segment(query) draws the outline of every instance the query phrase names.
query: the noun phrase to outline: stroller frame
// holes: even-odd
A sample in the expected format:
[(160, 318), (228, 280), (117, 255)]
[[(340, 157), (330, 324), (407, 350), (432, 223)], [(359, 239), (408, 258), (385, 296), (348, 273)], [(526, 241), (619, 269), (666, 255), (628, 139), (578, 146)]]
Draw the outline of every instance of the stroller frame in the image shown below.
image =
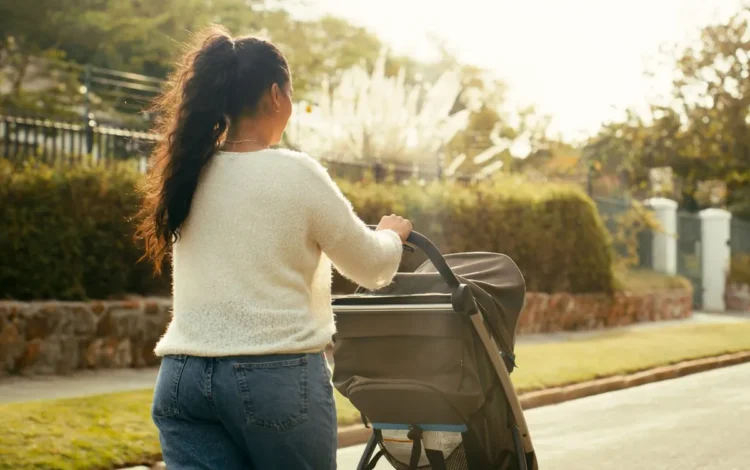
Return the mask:
[[(458, 315), (465, 315), (470, 319), (474, 329), (481, 342), (501, 385), (515, 424), (512, 430), (519, 470), (538, 470), (533, 444), (519, 399), (512, 384), (509, 372), (501, 352), (497, 346), (486, 326), (483, 315), (469, 287), (460, 282), (437, 247), (425, 236), (417, 232), (411, 232), (404, 249), (411, 251), (416, 247), (425, 253), (450, 289), (450, 304), (410, 305), (406, 308), (414, 309), (419, 307), (452, 311)], [(372, 423), (373, 431), (367, 443), (356, 470), (368, 470), (374, 468), (382, 453), (376, 454), (381, 429), (395, 429), (391, 425)], [(423, 426), (410, 427), (415, 441), (410, 468), (416, 468), (415, 452), (421, 452), (419, 443)], [(435, 460), (427, 453), (431, 467), (435, 470), (445, 469), (445, 462), (440, 451), (440, 458)], [(334, 312), (352, 311), (353, 306), (336, 306), (334, 301)], [(388, 308), (398, 308), (403, 306), (389, 305)], [(437, 428), (432, 430), (444, 430)]]

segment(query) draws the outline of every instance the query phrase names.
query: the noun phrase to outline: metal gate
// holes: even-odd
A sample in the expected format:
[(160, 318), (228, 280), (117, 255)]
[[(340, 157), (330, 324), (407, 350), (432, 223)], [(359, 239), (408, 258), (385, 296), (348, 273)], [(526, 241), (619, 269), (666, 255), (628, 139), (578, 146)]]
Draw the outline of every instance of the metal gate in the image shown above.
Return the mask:
[(750, 254), (750, 221), (746, 221), (734, 218), (731, 221), (730, 243), (732, 255), (739, 254)]
[(693, 304), (695, 308), (701, 308), (703, 301), (702, 259), (701, 234), (701, 221), (697, 214), (678, 212), (677, 217), (677, 266), (678, 274), (688, 279), (691, 283), (693, 287)]
[[(632, 200), (625, 198), (595, 198), (594, 200), (600, 215), (613, 240), (613, 248), (617, 256), (624, 258), (629, 258), (633, 255), (627, 241), (617, 241), (618, 234), (622, 229), (618, 222), (618, 218), (626, 214), (633, 209), (634, 205)], [(649, 228), (645, 228), (637, 233), (636, 237), (638, 262), (637, 268), (653, 269), (653, 231)]]
[(637, 250), (639, 262), (638, 268), (653, 269), (653, 231), (649, 228), (647, 228), (638, 233), (637, 238)]

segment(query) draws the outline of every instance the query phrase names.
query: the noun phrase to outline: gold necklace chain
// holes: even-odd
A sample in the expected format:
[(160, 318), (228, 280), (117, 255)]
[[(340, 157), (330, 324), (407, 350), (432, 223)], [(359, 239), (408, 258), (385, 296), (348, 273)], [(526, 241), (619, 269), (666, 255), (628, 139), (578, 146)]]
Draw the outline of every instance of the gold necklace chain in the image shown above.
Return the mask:
[(248, 139), (246, 140), (241, 140), (233, 141), (225, 140), (224, 143), (237, 144), (250, 142), (259, 144), (260, 145), (265, 145), (265, 144), (257, 140), (253, 139)]

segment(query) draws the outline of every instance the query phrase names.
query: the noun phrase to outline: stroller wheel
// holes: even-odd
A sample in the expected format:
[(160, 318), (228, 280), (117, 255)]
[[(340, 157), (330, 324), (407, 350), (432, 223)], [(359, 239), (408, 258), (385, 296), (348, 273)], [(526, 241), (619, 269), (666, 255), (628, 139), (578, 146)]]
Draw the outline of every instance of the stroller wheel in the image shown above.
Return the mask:
[(356, 470), (372, 470), (375, 466), (382, 455), (382, 451), (379, 452), (374, 458), (372, 457), (375, 450), (378, 446), (378, 438), (375, 430), (370, 437), (368, 441), (359, 463)]

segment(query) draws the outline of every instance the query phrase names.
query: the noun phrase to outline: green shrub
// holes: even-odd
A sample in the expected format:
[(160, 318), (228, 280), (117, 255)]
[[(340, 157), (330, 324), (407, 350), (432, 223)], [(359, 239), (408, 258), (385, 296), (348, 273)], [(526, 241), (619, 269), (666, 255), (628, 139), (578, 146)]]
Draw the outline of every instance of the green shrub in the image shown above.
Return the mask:
[[(141, 176), (131, 169), (123, 167), (105, 169), (82, 167), (56, 169), (30, 164), (15, 170), (0, 161), (0, 222), (3, 232), (0, 238), (0, 298), (35, 299), (53, 298), (62, 299), (106, 298), (128, 294), (169, 294), (169, 277), (154, 278), (147, 262), (137, 263), (143, 251), (133, 241), (134, 228), (129, 219), (136, 213), (139, 200), (135, 188)], [(512, 257), (524, 273), (529, 291), (608, 292), (613, 291), (612, 254), (608, 234), (591, 200), (577, 188), (551, 185), (540, 186), (509, 179), (465, 186), (451, 183), (411, 184), (339, 183), (362, 219), (375, 225), (383, 214), (394, 212), (405, 215), (413, 221), (416, 229), (431, 238), (444, 252), (489, 251), (505, 253)], [(405, 257), (404, 269), (412, 269), (424, 259), (417, 255)], [(350, 290), (351, 286), (338, 277), (334, 288), (338, 292)]]
[[(571, 186), (530, 184), (511, 177), (496, 181), (468, 186), (448, 183), (432, 183), (422, 187), (415, 185), (376, 185), (369, 183), (340, 183), (343, 191), (366, 222), (376, 224), (382, 214), (393, 212), (403, 214), (412, 220), (416, 229), (431, 238), (444, 252), (483, 251), (499, 252), (509, 255), (524, 273), (528, 291), (547, 292), (609, 292), (613, 291), (612, 254), (609, 236), (592, 201), (581, 191)], [(416, 260), (407, 260), (405, 268), (409, 269), (422, 260), (418, 256)], [(336, 285), (337, 291), (345, 290), (345, 285), (339, 280)]]
[(0, 241), (0, 297), (27, 300), (53, 298), (64, 300), (88, 298), (107, 298), (128, 293), (168, 292), (168, 279), (152, 277), (146, 263), (137, 263), (143, 251), (133, 242), (133, 226), (129, 220), (136, 211), (139, 199), (134, 188), (140, 175), (126, 168), (76, 167), (54, 169), (31, 162), (20, 168), (13, 168), (6, 162), (0, 162), (0, 223), (2, 230)]
[(728, 278), (728, 281), (734, 283), (746, 284), (750, 285), (750, 254), (744, 253), (746, 254), (736, 254), (732, 256), (730, 270)]
[(619, 291), (638, 293), (645, 293), (653, 291), (678, 290), (693, 290), (691, 282), (683, 276), (666, 274), (647, 269), (637, 269), (618, 267), (615, 270), (615, 289)]
[(605, 225), (609, 231), (615, 256), (615, 264), (617, 268), (624, 269), (635, 268), (641, 264), (639, 248), (643, 243), (650, 243), (649, 234), (663, 232), (663, 228), (652, 210), (645, 207), (641, 202), (634, 200), (618, 202), (614, 200), (598, 200), (599, 210)]

